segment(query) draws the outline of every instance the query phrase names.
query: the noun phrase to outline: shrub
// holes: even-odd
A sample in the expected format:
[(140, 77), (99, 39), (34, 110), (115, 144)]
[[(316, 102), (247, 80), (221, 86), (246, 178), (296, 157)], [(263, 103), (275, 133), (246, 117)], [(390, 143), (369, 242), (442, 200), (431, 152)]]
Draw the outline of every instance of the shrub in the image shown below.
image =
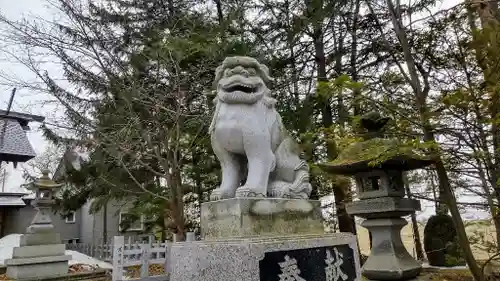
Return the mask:
[(435, 215), (430, 217), (424, 229), (424, 247), (430, 266), (450, 267), (464, 264), (465, 263), (462, 252), (457, 241), (457, 233), (451, 217), (448, 215)]

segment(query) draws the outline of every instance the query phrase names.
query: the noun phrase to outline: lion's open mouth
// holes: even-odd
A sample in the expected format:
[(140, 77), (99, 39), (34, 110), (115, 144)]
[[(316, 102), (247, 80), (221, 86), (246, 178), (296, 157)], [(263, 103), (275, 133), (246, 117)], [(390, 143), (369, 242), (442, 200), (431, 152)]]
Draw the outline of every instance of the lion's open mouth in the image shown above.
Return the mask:
[(250, 94), (250, 93), (254, 93), (257, 92), (258, 88), (258, 87), (237, 83), (239, 84), (234, 84), (224, 87), (224, 90), (227, 92), (234, 92), (238, 91)]

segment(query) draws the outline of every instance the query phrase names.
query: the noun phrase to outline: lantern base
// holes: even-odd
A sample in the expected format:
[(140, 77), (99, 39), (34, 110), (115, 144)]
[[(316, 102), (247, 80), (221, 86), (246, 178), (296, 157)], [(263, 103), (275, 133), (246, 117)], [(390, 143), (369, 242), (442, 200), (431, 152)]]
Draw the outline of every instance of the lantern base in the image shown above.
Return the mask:
[(422, 272), (422, 266), (409, 254), (404, 245), (401, 238), (400, 232), (403, 227), (408, 224), (406, 220), (402, 218), (384, 218), (382, 219), (367, 219), (361, 225), (369, 230), (372, 235), (372, 247), (370, 255), (362, 267), (362, 273), (365, 278), (372, 280), (408, 280), (416, 277)]
[(41, 233), (53, 232), (54, 231), (54, 227), (51, 220), (50, 215), (51, 208), (49, 207), (43, 206), (39, 206), (36, 214), (31, 223), (26, 229), (26, 233), (32, 234)]
[[(35, 254), (28, 253), (28, 250), (26, 255), (32, 254), (30, 257), (9, 259), (5, 261), (7, 267), (6, 274), (9, 280), (39, 280), (45, 278), (52, 278), (63, 277), (67, 275), (69, 266), (68, 263), (72, 256), (68, 255), (49, 256), (31, 257)], [(22, 247), (17, 247), (13, 250), (26, 250)], [(64, 244), (62, 244), (63, 248)]]
[(421, 209), (420, 201), (414, 199), (395, 197), (381, 197), (379, 198), (373, 198), (356, 201), (346, 204), (346, 210), (349, 215), (354, 215), (362, 218), (371, 220), (372, 219), (399, 218), (403, 216), (409, 215)]
[(7, 268), (6, 273), (9, 280), (37, 280), (45, 278), (55, 278), (67, 275), (68, 269), (68, 262), (72, 257), (65, 254), (65, 244), (61, 244), (60, 235), (56, 233), (38, 233), (36, 234), (25, 234), (21, 236), (20, 242), (20, 246), (13, 248), (12, 258), (4, 261)]
[(201, 204), (201, 235), (203, 240), (211, 240), (235, 238), (248, 237), (257, 237), (296, 234), (306, 235), (311, 234), (324, 234), (324, 227), (321, 221), (321, 202), (316, 200), (273, 198), (245, 197), (247, 198), (234, 198), (208, 202)]

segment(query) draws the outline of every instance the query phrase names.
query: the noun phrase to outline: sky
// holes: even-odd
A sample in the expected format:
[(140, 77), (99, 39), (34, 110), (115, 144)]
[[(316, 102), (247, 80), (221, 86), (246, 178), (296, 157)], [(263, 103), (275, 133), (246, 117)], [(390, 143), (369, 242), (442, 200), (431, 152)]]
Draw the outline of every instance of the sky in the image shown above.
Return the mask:
[[(22, 65), (15, 62), (9, 52), (16, 53), (17, 47), (7, 46), (0, 45), (0, 109), (6, 109), (10, 96), (13, 87), (5, 76), (27, 81), (34, 81), (35, 78), (31, 72)], [(56, 119), (62, 115), (62, 112), (53, 106), (41, 103), (44, 101), (53, 99), (48, 95), (41, 93), (37, 93), (25, 88), (18, 88), (15, 97), (13, 105), (11, 110), (21, 112), (45, 116), (46, 121), (56, 123)], [(20, 1), (4, 0), (0, 0), (0, 13), (8, 18), (12, 20), (20, 20), (24, 17), (32, 17), (33, 15), (50, 20), (54, 18), (54, 10), (49, 7), (44, 0), (24, 0)], [(14, 169), (11, 163), (7, 169), (8, 176), (5, 182), (4, 190), (13, 192), (22, 190), (19, 186), (25, 182), (22, 176), (22, 167), (29, 167), (25, 164), (19, 164), (18, 169)], [(48, 143), (37, 128), (41, 125), (36, 123), (30, 123), (31, 131), (27, 133), (35, 152), (39, 155), (48, 147)], [(423, 218), (427, 217), (434, 212), (432, 202), (422, 202), (423, 212), (419, 212), (419, 217)], [(455, 5), (459, 2), (456, 0), (446, 0), (432, 10), (446, 9)], [(43, 66), (53, 75), (61, 76), (60, 68), (56, 65), (50, 63)], [(474, 212), (473, 216), (484, 217), (484, 213)], [(474, 198), (460, 198), (461, 201), (474, 201)]]
[[(11, 84), (3, 76), (16, 77), (25, 80), (31, 80), (35, 78), (26, 68), (13, 60), (9, 53), (13, 49), (9, 47), (6, 53), (5, 46), (0, 45), (0, 85), (0, 109), (6, 110), (7, 108), (13, 86), (5, 84)], [(38, 15), (44, 17), (51, 17), (51, 13), (46, 8), (45, 0), (24, 0), (20, 1), (0, 0), (0, 13), (6, 17), (13, 20), (21, 20), (23, 16)], [(34, 93), (28, 89), (18, 88), (14, 100), (11, 110), (26, 113), (47, 116), (47, 108), (42, 105), (40, 101), (52, 99), (47, 94)], [(14, 169), (12, 163), (8, 165), (7, 174), (7, 178), (4, 187), (5, 191), (19, 191), (19, 186), (24, 183), (22, 176), (22, 167), (27, 165), (19, 164), (17, 169)], [(36, 153), (39, 154), (43, 152), (48, 144), (39, 130), (35, 130), (41, 125), (38, 123), (30, 123), (31, 130), (27, 134), (30, 141)]]

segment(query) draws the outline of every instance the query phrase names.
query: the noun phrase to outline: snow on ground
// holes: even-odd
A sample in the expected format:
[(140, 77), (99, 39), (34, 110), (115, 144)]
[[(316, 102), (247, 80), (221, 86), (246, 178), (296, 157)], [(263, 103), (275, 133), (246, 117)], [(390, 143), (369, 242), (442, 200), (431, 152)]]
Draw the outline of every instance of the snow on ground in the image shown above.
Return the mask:
[(80, 264), (95, 265), (99, 267), (99, 268), (108, 269), (112, 269), (113, 267), (112, 265), (108, 263), (94, 258), (86, 255), (79, 252), (70, 250), (66, 250), (66, 255), (70, 255), (72, 256), (72, 260), (68, 261), (70, 265), (75, 264)]
[(13, 248), (19, 246), (19, 242), (20, 240), (21, 234), (12, 234), (4, 237), (0, 239), (0, 265), (4, 265), (4, 260), (8, 259), (12, 257)]
[[(13, 248), (19, 246), (22, 234), (10, 234), (0, 239), (0, 265), (4, 265), (4, 260), (12, 258)], [(70, 265), (77, 264), (83, 264), (97, 266), (104, 269), (112, 269), (112, 265), (106, 262), (99, 260), (78, 252), (69, 250), (65, 250), (65, 254), (70, 256), (71, 254), (72, 258), (69, 262)]]

